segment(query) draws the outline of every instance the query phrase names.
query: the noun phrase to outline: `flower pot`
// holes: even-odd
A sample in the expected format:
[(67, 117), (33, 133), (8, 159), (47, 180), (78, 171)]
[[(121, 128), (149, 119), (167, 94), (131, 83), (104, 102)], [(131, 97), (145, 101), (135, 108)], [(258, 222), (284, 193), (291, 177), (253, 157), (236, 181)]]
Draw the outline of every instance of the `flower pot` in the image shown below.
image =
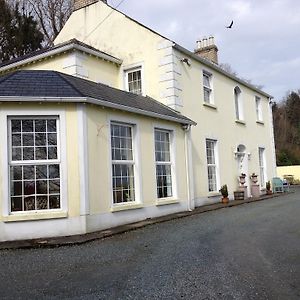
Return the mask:
[(245, 181), (245, 176), (239, 176), (239, 182), (241, 185), (242, 186), (245, 184), (246, 180)]
[(258, 175), (252, 175), (251, 178), (252, 183), (255, 184), (258, 182)]
[(266, 193), (268, 195), (272, 195), (272, 191), (271, 190), (267, 190)]
[(225, 204), (229, 203), (229, 198), (227, 197), (222, 197), (222, 203)]

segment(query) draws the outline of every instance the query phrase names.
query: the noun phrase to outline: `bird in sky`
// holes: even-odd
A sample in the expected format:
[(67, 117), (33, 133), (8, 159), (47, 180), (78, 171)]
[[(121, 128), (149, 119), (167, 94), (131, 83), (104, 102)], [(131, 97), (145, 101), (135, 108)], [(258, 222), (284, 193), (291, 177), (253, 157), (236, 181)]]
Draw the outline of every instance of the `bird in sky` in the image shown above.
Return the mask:
[(228, 27), (227, 25), (226, 28), (231, 29), (233, 25), (233, 19)]

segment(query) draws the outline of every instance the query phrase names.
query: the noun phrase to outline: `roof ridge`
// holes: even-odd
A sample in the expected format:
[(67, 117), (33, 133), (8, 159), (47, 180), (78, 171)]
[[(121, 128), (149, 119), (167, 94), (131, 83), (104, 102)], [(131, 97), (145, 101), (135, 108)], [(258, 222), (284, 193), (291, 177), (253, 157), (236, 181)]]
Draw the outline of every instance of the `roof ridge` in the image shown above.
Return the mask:
[[(80, 94), (82, 98), (83, 97), (85, 96), (81, 93), (83, 92), (80, 92), (78, 88), (66, 78), (64, 77), (71, 76), (71, 75), (66, 74), (56, 71), (55, 71), (51, 70), (52, 73), (55, 73), (61, 78), (69, 85), (79, 94)], [(74, 75), (73, 77), (75, 77)]]

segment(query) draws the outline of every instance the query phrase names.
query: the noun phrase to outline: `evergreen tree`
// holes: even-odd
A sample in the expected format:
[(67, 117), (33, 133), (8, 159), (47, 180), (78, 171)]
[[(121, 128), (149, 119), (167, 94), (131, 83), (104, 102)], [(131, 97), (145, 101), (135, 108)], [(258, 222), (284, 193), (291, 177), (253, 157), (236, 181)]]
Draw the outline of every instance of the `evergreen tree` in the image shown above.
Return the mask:
[(13, 7), (10, 6), (6, 0), (0, 0), (0, 62), (6, 61), (42, 48), (43, 34), (38, 30), (36, 22), (31, 15), (26, 15), (24, 11), (20, 12), (18, 4)]

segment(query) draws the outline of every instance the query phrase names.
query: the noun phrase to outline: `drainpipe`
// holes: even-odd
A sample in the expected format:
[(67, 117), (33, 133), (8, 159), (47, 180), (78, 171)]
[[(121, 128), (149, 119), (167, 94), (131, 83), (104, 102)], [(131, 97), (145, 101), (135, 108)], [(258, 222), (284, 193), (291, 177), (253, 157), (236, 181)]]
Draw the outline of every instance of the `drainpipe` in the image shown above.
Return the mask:
[(271, 143), (272, 151), (273, 169), (273, 177), (276, 177), (277, 175), (277, 169), (276, 156), (275, 145), (274, 128), (273, 116), (272, 109), (272, 98), (269, 98), (269, 109), (270, 127), (270, 131)]
[(182, 127), (185, 133), (185, 154), (186, 174), (187, 193), (188, 199), (188, 204), (187, 209), (190, 211), (194, 210), (195, 206), (194, 201), (194, 192), (193, 171), (192, 157), (191, 136), (191, 125), (183, 125)]

